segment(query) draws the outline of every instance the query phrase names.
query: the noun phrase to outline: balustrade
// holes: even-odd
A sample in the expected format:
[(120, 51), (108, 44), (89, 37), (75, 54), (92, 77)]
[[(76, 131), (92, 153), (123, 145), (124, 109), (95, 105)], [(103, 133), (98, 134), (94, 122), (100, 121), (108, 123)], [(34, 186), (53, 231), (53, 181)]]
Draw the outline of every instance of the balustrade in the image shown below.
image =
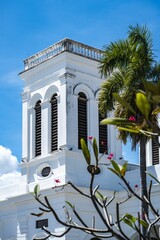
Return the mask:
[(93, 60), (100, 61), (101, 57), (102, 59), (103, 51), (100, 50), (81, 43), (69, 39), (65, 39), (55, 44), (32, 56), (24, 60), (24, 66), (25, 70), (29, 69), (57, 55), (62, 52), (66, 51), (83, 56), (89, 58)]

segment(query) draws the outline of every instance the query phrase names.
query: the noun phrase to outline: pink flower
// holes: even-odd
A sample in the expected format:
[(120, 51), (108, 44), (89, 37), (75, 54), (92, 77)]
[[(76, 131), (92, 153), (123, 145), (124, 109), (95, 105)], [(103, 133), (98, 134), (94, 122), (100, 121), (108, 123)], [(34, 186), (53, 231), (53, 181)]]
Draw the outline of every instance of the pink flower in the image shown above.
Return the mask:
[(138, 185), (136, 183), (134, 187), (137, 188), (138, 188)]
[(93, 138), (93, 136), (88, 136), (88, 140), (92, 140)]
[(62, 182), (58, 179), (53, 180), (57, 183), (61, 183)]
[(136, 121), (136, 118), (134, 116), (130, 116), (128, 120), (131, 121)]
[(113, 153), (110, 153), (107, 158), (109, 160), (111, 160), (113, 156)]

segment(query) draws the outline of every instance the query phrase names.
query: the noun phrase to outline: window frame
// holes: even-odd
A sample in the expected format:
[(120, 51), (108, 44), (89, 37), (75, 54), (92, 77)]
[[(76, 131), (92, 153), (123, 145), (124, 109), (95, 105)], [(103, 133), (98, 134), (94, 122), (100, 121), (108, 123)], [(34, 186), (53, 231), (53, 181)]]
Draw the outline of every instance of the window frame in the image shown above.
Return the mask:
[(41, 140), (42, 136), (42, 115), (41, 100), (38, 100), (35, 105), (35, 109), (34, 107), (35, 113), (35, 157), (37, 157), (41, 155), (42, 147), (41, 148), (42, 138)]
[[(80, 139), (83, 138), (86, 142), (87, 145), (88, 129), (88, 101), (87, 97), (85, 93), (81, 91), (80, 93), (79, 91), (78, 98), (78, 149), (81, 149)], [(82, 111), (85, 110), (85, 112)]]

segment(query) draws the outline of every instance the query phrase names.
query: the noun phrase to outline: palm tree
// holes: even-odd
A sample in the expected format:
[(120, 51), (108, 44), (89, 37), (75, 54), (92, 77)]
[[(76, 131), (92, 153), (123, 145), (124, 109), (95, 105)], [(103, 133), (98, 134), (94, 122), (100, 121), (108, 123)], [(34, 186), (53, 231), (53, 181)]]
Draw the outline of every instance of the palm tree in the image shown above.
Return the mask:
[[(140, 89), (144, 90), (143, 81), (158, 81), (160, 74), (160, 65), (156, 61), (153, 52), (151, 35), (149, 31), (145, 26), (141, 27), (138, 25), (134, 27), (131, 26), (129, 27), (128, 36), (125, 40), (120, 40), (105, 46), (104, 53), (99, 69), (102, 76), (106, 78), (106, 80), (101, 87), (100, 98), (99, 96), (100, 106), (100, 110), (104, 113), (114, 110), (115, 117), (122, 117), (128, 119), (134, 114), (127, 108), (123, 108), (121, 104), (116, 102), (116, 100), (113, 95), (113, 93), (117, 93), (128, 103), (132, 106), (136, 113), (136, 119), (141, 123), (143, 118), (142, 114), (137, 107), (134, 100), (135, 98), (136, 91)], [(147, 192), (146, 175), (145, 173), (146, 169), (146, 143), (148, 139), (146, 136), (132, 133), (124, 131), (119, 131), (119, 138), (123, 141), (124, 145), (129, 137), (132, 145), (132, 149), (136, 148), (138, 143), (140, 147), (140, 167), (141, 189), (141, 196), (147, 196)], [(142, 201), (141, 208), (141, 216), (143, 217), (145, 212), (146, 216), (148, 213), (148, 208), (146, 203)], [(145, 234), (145, 227), (142, 232)]]

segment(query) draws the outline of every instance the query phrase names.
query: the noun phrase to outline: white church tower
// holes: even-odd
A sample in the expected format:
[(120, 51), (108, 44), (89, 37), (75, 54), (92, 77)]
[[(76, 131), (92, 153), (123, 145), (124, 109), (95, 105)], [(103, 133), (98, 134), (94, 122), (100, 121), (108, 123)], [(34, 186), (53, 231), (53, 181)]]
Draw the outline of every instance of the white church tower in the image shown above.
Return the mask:
[[(22, 94), (22, 100), (23, 106), (22, 115), (23, 119), (22, 134), (22, 163), (20, 164), (22, 175), (26, 177), (27, 187), (27, 191), (30, 193), (38, 182), (42, 191), (48, 191), (44, 193), (53, 196), (51, 189), (58, 182), (64, 184), (70, 181), (81, 187), (88, 187), (90, 176), (87, 170), (87, 166), (80, 148), (80, 139), (83, 138), (87, 141), (87, 136), (94, 136), (99, 144), (99, 150), (100, 154), (107, 152), (101, 159), (101, 163), (107, 163), (107, 154), (114, 153), (114, 159), (123, 163), (122, 154), (121, 143), (117, 139), (117, 132), (113, 127), (99, 126), (99, 123), (102, 118), (98, 109), (98, 96), (102, 80), (100, 76), (98, 68), (100, 60), (102, 56), (102, 51), (69, 39), (64, 39), (29, 58), (24, 61), (25, 65), (25, 69), (20, 75), (24, 82), (24, 90)], [(102, 167), (102, 172), (97, 180), (102, 182), (101, 187), (105, 189), (112, 189), (116, 186), (116, 181), (107, 181), (111, 176), (110, 171), (106, 177), (106, 167)], [(34, 226), (36, 221), (36, 226), (43, 224), (47, 226), (52, 225), (53, 217), (50, 219), (43, 218), (36, 220), (33, 216), (29, 223)], [(29, 230), (28, 235), (33, 237), (36, 231), (39, 235), (40, 228), (36, 227)], [(54, 198), (53, 202), (59, 200), (63, 206), (67, 192), (60, 197)], [(63, 239), (72, 239), (71, 235)], [(76, 234), (76, 239), (84, 239), (79, 237)], [(68, 198), (72, 199), (72, 195)]]
[[(122, 156), (121, 142), (117, 140), (117, 132), (114, 127), (99, 126), (99, 123), (102, 118), (98, 109), (98, 97), (101, 84), (104, 80), (100, 78), (98, 67), (102, 56), (102, 51), (69, 39), (65, 39), (34, 55), (24, 61), (25, 66), (24, 71), (20, 73), (20, 77), (24, 82), (24, 89), (22, 95), (22, 162), (20, 163), (21, 175), (19, 183), (14, 182), (5, 189), (1, 188), (0, 205), (0, 240), (30, 240), (35, 238), (44, 236), (41, 229), (43, 225), (58, 233), (63, 233), (64, 227), (58, 225), (51, 214), (37, 218), (32, 216), (30, 212), (37, 212), (39, 206), (31, 194), (36, 184), (39, 184), (43, 195), (47, 195), (62, 219), (66, 217), (62, 208), (66, 200), (73, 201), (78, 208), (82, 215), (90, 221), (91, 217), (93, 213), (90, 207), (90, 203), (84, 202), (72, 189), (68, 188), (62, 191), (58, 192), (52, 189), (55, 185), (64, 184), (70, 181), (85, 190), (88, 186), (90, 177), (84, 157), (80, 148), (80, 139), (83, 138), (87, 141), (88, 136), (92, 136), (96, 138), (99, 146), (99, 154), (106, 152), (101, 159), (101, 172), (96, 178), (102, 189), (107, 190), (111, 196), (115, 190), (120, 188), (114, 175), (108, 170), (105, 164), (110, 162), (107, 159), (108, 154), (113, 153), (114, 159), (122, 165), (124, 162)], [(86, 234), (73, 231), (72, 233), (61, 238), (66, 240), (88, 240)], [(92, 148), (88, 142), (88, 146), (92, 152)], [(91, 162), (94, 164), (94, 157)]]
[[(24, 90), (22, 94), (23, 110), (22, 153), (22, 161), (21, 168), (23, 174), (27, 174), (27, 182), (30, 189), (37, 182), (52, 178), (60, 178), (63, 183), (69, 180), (73, 180), (79, 185), (85, 186), (85, 180), (81, 178), (85, 165), (80, 148), (80, 140), (82, 137), (87, 141), (87, 136), (92, 136), (96, 138), (99, 144), (99, 152), (113, 153), (116, 160), (122, 157), (121, 143), (116, 140), (117, 134), (113, 127), (99, 126), (99, 123), (102, 118), (99, 113), (98, 106), (98, 95), (102, 81), (98, 69), (100, 59), (102, 56), (102, 51), (74, 41), (69, 39), (65, 39), (57, 43), (38, 53), (24, 61), (25, 65), (25, 70), (19, 75), (24, 81)], [(108, 157), (105, 154), (105, 159)]]

